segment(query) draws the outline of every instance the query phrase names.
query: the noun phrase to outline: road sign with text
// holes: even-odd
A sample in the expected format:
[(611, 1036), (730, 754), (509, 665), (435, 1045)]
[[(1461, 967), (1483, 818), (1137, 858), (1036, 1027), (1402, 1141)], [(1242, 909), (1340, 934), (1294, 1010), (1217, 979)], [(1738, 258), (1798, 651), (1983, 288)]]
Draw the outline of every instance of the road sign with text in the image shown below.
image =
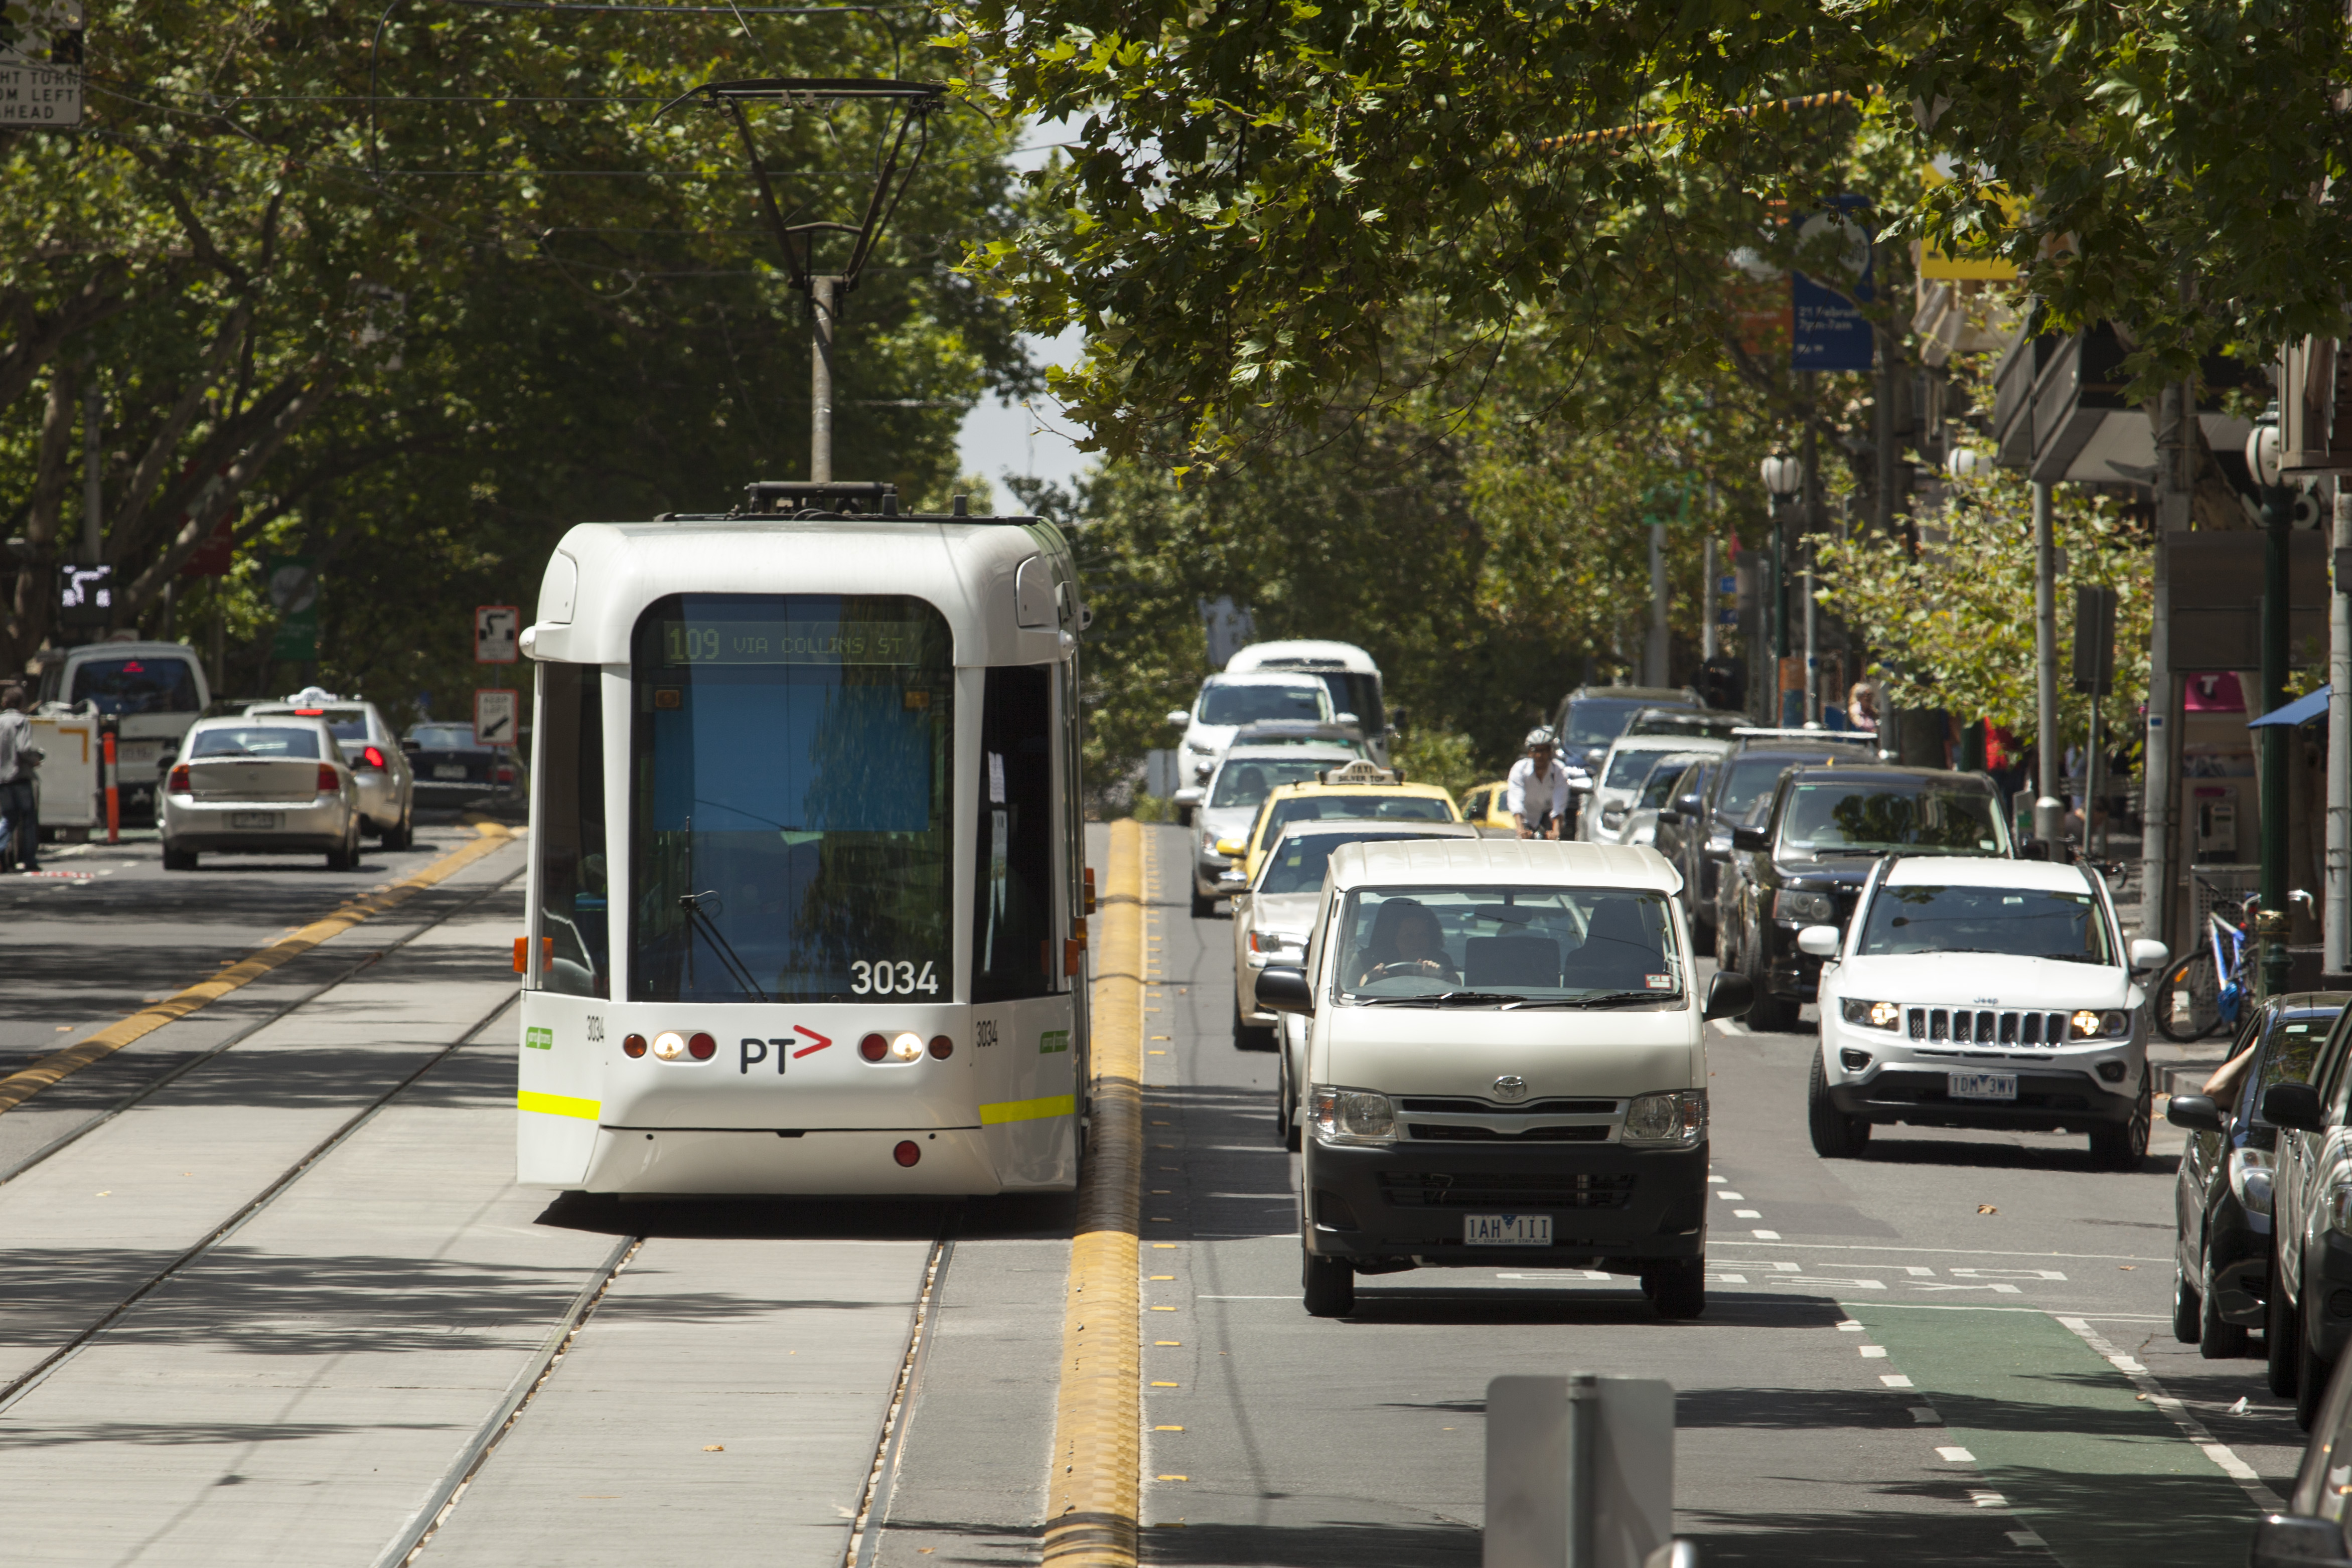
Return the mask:
[(0, 126), (63, 130), (78, 129), (83, 118), (84, 19), (82, 0), (17, 0), (0, 12)]
[(474, 727), (478, 743), (492, 747), (513, 747), (518, 745), (520, 694), (513, 689), (477, 689), (474, 695)]
[(477, 607), (475, 613), (476, 662), (481, 664), (513, 664), (519, 661), (519, 636), (521, 625), (519, 608), (511, 605), (487, 605)]

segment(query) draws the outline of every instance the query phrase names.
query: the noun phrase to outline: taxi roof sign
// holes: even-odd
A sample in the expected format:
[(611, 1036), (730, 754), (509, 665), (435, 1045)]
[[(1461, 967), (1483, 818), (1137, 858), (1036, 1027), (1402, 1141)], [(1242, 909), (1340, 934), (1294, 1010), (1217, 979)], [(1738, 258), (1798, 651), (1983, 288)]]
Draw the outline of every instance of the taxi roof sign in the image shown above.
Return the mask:
[(1328, 785), (1396, 785), (1402, 781), (1397, 772), (1381, 768), (1370, 759), (1359, 759), (1339, 768), (1323, 770), (1317, 775), (1318, 782)]

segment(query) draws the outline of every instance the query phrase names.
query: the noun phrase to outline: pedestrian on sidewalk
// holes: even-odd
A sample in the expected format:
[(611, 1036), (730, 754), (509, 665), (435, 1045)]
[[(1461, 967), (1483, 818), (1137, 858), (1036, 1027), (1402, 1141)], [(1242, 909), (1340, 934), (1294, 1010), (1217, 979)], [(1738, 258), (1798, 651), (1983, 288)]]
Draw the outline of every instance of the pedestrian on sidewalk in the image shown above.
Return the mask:
[(44, 755), (35, 745), (23, 686), (12, 684), (0, 688), (0, 873), (15, 865), (28, 873), (37, 870), (39, 829), (32, 773)]

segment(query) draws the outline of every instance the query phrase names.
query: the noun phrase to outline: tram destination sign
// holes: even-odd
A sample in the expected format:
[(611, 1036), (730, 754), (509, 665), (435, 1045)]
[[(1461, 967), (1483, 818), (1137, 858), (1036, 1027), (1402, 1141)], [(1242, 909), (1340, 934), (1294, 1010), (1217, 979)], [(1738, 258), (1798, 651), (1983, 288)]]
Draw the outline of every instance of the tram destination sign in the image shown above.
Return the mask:
[(669, 619), (661, 622), (663, 663), (672, 665), (761, 664), (912, 664), (920, 661), (925, 626), (919, 622), (842, 621), (807, 622)]
[(69, 130), (81, 126), (83, 104), (84, 15), (83, 0), (6, 0), (0, 4), (0, 126)]

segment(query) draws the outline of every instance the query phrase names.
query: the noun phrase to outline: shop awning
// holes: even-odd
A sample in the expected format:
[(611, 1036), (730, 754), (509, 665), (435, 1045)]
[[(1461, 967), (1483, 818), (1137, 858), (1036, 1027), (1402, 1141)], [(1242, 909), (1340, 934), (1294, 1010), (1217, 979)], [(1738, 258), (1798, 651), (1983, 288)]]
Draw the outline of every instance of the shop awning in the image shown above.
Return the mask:
[(2323, 686), (2316, 690), (2249, 723), (2249, 728), (2269, 726), (2297, 726), (2326, 717), (2332, 687)]

